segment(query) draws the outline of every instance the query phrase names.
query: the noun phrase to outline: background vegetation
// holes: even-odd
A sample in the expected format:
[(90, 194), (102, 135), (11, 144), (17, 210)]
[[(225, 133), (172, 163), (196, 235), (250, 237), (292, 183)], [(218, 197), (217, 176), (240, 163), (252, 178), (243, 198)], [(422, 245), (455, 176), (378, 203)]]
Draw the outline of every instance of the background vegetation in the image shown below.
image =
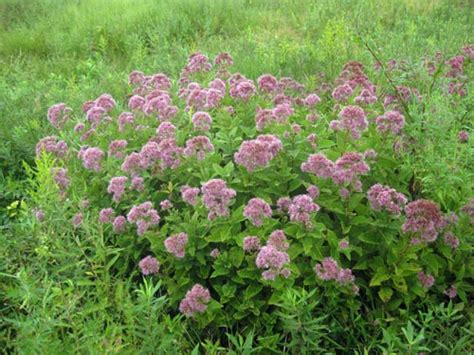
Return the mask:
[[(38, 250), (37, 236), (31, 233), (32, 220), (23, 216), (32, 196), (49, 192), (36, 190), (28, 178), (28, 165), (34, 165), (34, 147), (39, 138), (52, 132), (46, 117), (47, 108), (58, 101), (77, 109), (86, 101), (106, 91), (118, 99), (127, 96), (126, 74), (135, 69), (148, 73), (161, 71), (175, 77), (191, 52), (199, 50), (213, 57), (219, 52), (229, 51), (235, 59), (235, 70), (253, 79), (266, 72), (279, 76), (291, 76), (305, 83), (313, 83), (317, 75), (324, 73), (331, 81), (350, 59), (372, 64), (373, 60), (362, 40), (369, 41), (384, 63), (390, 59), (405, 60), (411, 65), (421, 65), (422, 56), (432, 57), (439, 50), (447, 57), (454, 55), (474, 38), (474, 7), (469, 0), (396, 0), (392, 1), (362, 0), (332, 1), (214, 0), (210, 1), (94, 0), (55, 1), (51, 0), (1, 0), (0, 5), (0, 191), (1, 298), (0, 350), (24, 353), (96, 352), (151, 352), (222, 351), (222, 345), (238, 353), (265, 351), (285, 341), (278, 338), (240, 338), (237, 333), (228, 335), (225, 343), (196, 338), (192, 324), (169, 311), (166, 296), (156, 297), (160, 285), (148, 283), (138, 286), (134, 280), (116, 279), (109, 271), (108, 263), (115, 253), (93, 229), (86, 240), (75, 239), (74, 233), (56, 238), (53, 227), (50, 232), (53, 254)], [(473, 349), (472, 339), (474, 330), (470, 313), (453, 304), (426, 305), (423, 312), (402, 314), (396, 319), (386, 320), (384, 327), (367, 323), (355, 314), (349, 316), (352, 327), (349, 344), (359, 353), (374, 351), (414, 353), (426, 350), (457, 353)], [(450, 154), (450, 142), (442, 122), (432, 121), (428, 136), (419, 134), (426, 150), (422, 161), (413, 162), (413, 168), (423, 173), (423, 189), (429, 194), (436, 194), (448, 206), (460, 197), (452, 193), (454, 184), (470, 184), (470, 171), (463, 170), (453, 177), (445, 163)], [(279, 314), (286, 334), (303, 342), (321, 336), (321, 347), (327, 347), (326, 329), (344, 334), (344, 324), (328, 323), (313, 315), (331, 313), (324, 306), (310, 303), (308, 295), (290, 293)], [(429, 103), (449, 121), (457, 118), (443, 104), (443, 97)], [(474, 97), (471, 90), (466, 111), (455, 113), (471, 121)], [(286, 344), (285, 350), (294, 351), (296, 344)]]

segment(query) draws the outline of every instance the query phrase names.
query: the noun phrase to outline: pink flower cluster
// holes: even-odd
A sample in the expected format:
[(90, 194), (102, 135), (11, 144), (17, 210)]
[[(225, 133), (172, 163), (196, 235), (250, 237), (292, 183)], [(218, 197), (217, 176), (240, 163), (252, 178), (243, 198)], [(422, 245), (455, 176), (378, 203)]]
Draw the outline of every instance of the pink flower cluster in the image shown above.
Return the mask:
[(361, 133), (367, 130), (368, 126), (367, 116), (363, 109), (357, 106), (345, 106), (339, 114), (339, 120), (332, 120), (329, 127), (335, 131), (345, 131), (351, 134), (353, 139), (358, 139), (361, 137)]
[(279, 88), (279, 83), (277, 79), (272, 75), (268, 74), (263, 74), (265, 75), (261, 75), (257, 80), (257, 83), (260, 91), (264, 93), (272, 93), (278, 90)]
[(188, 156), (195, 156), (199, 160), (203, 160), (206, 154), (214, 152), (214, 147), (209, 138), (205, 136), (196, 136), (186, 141), (186, 147), (184, 150), (184, 154)]
[(60, 128), (69, 120), (71, 111), (73, 110), (71, 108), (66, 106), (67, 105), (63, 103), (59, 103), (50, 107), (48, 110), (47, 116), (49, 121), (54, 127), (58, 129)]
[(148, 275), (155, 274), (159, 272), (160, 264), (157, 259), (151, 256), (146, 256), (146, 257), (139, 261), (139, 267), (143, 275)]
[(403, 194), (398, 192), (394, 189), (380, 184), (375, 184), (368, 190), (367, 195), (372, 208), (376, 211), (380, 211), (384, 209), (393, 214), (399, 216), (403, 208), (407, 201), (407, 198)]
[(432, 275), (428, 274), (426, 274), (422, 271), (421, 270), (418, 274), (418, 278), (424, 288), (427, 289), (433, 286), (435, 281), (435, 279)]
[(328, 159), (324, 154), (319, 153), (317, 154), (311, 154), (308, 158), (306, 162), (302, 163), (301, 167), (301, 171), (311, 173), (321, 178), (331, 178), (333, 174), (334, 170), (334, 162)]
[(201, 191), (203, 196), (203, 202), (205, 206), (209, 211), (208, 215), (208, 219), (211, 221), (220, 216), (225, 217), (229, 215), (229, 206), (232, 200), (236, 195), (236, 191), (232, 189), (228, 188), (225, 181), (221, 179), (212, 179), (202, 185)]
[(260, 238), (256, 236), (246, 236), (243, 241), (243, 250), (246, 252), (252, 252), (260, 250), (261, 247)]
[(109, 144), (108, 151), (108, 155), (116, 158), (121, 159), (125, 156), (122, 150), (127, 147), (128, 143), (126, 140), (114, 140)]
[(102, 224), (108, 223), (112, 222), (115, 213), (113, 209), (111, 208), (104, 208), (106, 209), (102, 209), (99, 214), (99, 222)]
[(468, 215), (471, 224), (474, 224), (474, 198), (471, 198), (467, 204), (461, 208), (461, 212), (462, 212), (467, 215)]
[(384, 114), (376, 118), (377, 131), (382, 132), (387, 132), (389, 131), (395, 134), (399, 134), (404, 126), (405, 124), (405, 118), (400, 112), (396, 110), (392, 110), (384, 113)]
[(83, 106), (83, 110), (86, 114), (87, 119), (94, 127), (101, 122), (105, 115), (116, 107), (116, 103), (112, 96), (105, 93), (101, 95), (95, 100), (87, 101)]
[(453, 249), (457, 249), (460, 243), (459, 239), (450, 231), (447, 231), (444, 236), (444, 243)]
[(117, 177), (113, 177), (110, 181), (107, 189), (108, 193), (113, 195), (112, 199), (116, 202), (119, 202), (125, 192), (126, 185), (129, 179), (125, 176), (118, 176)]
[(127, 219), (129, 223), (134, 223), (137, 227), (137, 232), (140, 237), (151, 227), (159, 224), (160, 220), (160, 217), (155, 209), (153, 209), (153, 205), (149, 200), (139, 205), (134, 205), (131, 209), (127, 215)]
[(406, 220), (402, 227), (403, 232), (407, 233), (408, 232), (420, 233), (422, 240), (428, 243), (436, 240), (438, 235), (438, 230), (444, 226), (442, 215), (438, 206), (433, 202), (428, 200), (420, 199), (406, 204), (405, 211), (407, 219)]
[(199, 131), (209, 131), (212, 123), (212, 117), (206, 112), (199, 111), (193, 114), (192, 121), (194, 128), (194, 130)]
[(188, 317), (192, 317), (198, 313), (203, 313), (207, 310), (207, 305), (211, 299), (210, 291), (199, 284), (195, 284), (186, 294), (184, 299), (180, 303), (179, 308), (181, 313)]
[(317, 212), (320, 208), (317, 204), (313, 202), (313, 198), (309, 195), (302, 194), (294, 197), (291, 201), (291, 203), (288, 208), (288, 211), (291, 221), (300, 222), (307, 228), (311, 228), (312, 225), (311, 220), (311, 214)]
[(334, 280), (338, 283), (342, 285), (350, 285), (354, 293), (358, 293), (359, 289), (357, 285), (354, 283), (355, 279), (354, 275), (352, 273), (351, 269), (339, 267), (337, 263), (334, 259), (330, 257), (325, 257), (321, 263), (316, 264), (314, 270), (316, 274), (320, 279), (325, 281)]
[(233, 155), (236, 163), (245, 167), (249, 172), (253, 172), (257, 168), (267, 167), (272, 159), (273, 159), (282, 148), (282, 143), (275, 135), (259, 135), (256, 139), (242, 142), (238, 152)]
[(179, 259), (184, 258), (185, 254), (185, 248), (188, 242), (188, 236), (186, 233), (182, 232), (177, 234), (176, 234), (169, 237), (164, 241), (164, 244), (167, 251), (172, 254), (177, 258)]
[(42, 152), (51, 153), (60, 158), (64, 157), (68, 151), (68, 146), (63, 140), (59, 140), (55, 137), (49, 136), (43, 138), (37, 143), (36, 148), (36, 156), (39, 158)]
[(183, 201), (193, 206), (197, 204), (197, 197), (199, 196), (200, 190), (197, 188), (193, 188), (186, 185), (181, 187), (181, 194)]
[(291, 261), (287, 252), (289, 245), (286, 241), (286, 238), (282, 230), (277, 230), (271, 234), (266, 245), (260, 248), (259, 252), (256, 259), (256, 266), (260, 269), (265, 269), (262, 273), (262, 277), (267, 280), (274, 280), (279, 274), (286, 278), (290, 276), (290, 270), (284, 267)]
[(255, 95), (256, 89), (253, 81), (249, 79), (238, 73), (236, 73), (229, 78), (230, 87), (229, 92), (230, 96), (235, 99), (238, 99), (245, 102)]
[(272, 211), (270, 206), (267, 202), (262, 199), (258, 198), (252, 198), (244, 208), (243, 215), (248, 219), (249, 219), (252, 224), (256, 226), (262, 226), (264, 218), (270, 218), (272, 214)]
[(82, 160), (83, 164), (84, 167), (89, 170), (93, 170), (97, 172), (101, 171), (101, 161), (104, 156), (104, 152), (99, 148), (95, 147), (88, 147), (78, 153), (78, 157)]
[(70, 183), (70, 179), (67, 175), (67, 169), (63, 168), (51, 168), (51, 173), (55, 182), (58, 186), (60, 190), (61, 194), (64, 194), (68, 187)]

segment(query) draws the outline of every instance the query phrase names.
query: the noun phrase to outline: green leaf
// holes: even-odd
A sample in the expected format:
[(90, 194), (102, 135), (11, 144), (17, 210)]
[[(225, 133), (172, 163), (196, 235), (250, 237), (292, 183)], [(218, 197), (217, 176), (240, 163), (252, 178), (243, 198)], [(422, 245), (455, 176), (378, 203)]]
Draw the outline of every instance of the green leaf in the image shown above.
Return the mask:
[(390, 300), (393, 294), (393, 290), (391, 288), (387, 287), (384, 287), (379, 290), (378, 294), (382, 301), (386, 303), (387, 302)]
[(244, 293), (244, 300), (248, 300), (252, 298), (259, 293), (263, 288), (264, 287), (260, 284), (250, 284), (247, 288)]
[(235, 247), (230, 250), (229, 255), (228, 257), (231, 263), (237, 268), (240, 266), (244, 258), (244, 253), (243, 249), (238, 247)]
[(379, 272), (381, 273), (376, 273), (372, 278), (369, 285), (371, 287), (376, 286), (380, 286), (383, 281), (386, 281), (390, 279), (390, 275), (385, 272)]
[(362, 234), (358, 236), (359, 240), (360, 240), (365, 243), (375, 245), (379, 245), (380, 243), (380, 238), (378, 235), (371, 233), (362, 233)]

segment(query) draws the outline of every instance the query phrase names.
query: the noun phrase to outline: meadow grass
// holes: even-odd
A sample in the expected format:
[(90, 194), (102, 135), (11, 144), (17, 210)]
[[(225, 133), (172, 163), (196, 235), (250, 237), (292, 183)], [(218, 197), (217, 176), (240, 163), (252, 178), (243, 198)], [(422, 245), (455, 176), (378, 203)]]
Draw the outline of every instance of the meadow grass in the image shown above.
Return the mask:
[[(154, 353), (190, 352), (201, 340), (209, 352), (222, 350), (218, 344), (196, 338), (181, 317), (169, 312), (165, 298), (154, 297), (160, 285), (145, 284), (137, 289), (132, 280), (119, 279), (109, 273), (108, 262), (117, 252), (104, 244), (99, 231), (91, 229), (87, 240), (76, 240), (74, 234), (54, 235), (54, 225), (51, 231), (54, 254), (38, 249), (35, 236), (28, 234), (30, 222), (19, 219), (21, 204), (11, 205), (27, 196), (27, 170), (21, 162), (33, 163), (35, 145), (39, 138), (53, 132), (45, 117), (48, 107), (57, 102), (65, 102), (78, 112), (84, 101), (108, 92), (124, 104), (127, 93), (127, 74), (135, 69), (148, 73), (163, 72), (176, 77), (191, 52), (200, 51), (212, 57), (222, 51), (229, 51), (236, 61), (235, 69), (253, 79), (266, 72), (279, 76), (292, 76), (310, 86), (316, 86), (316, 76), (322, 72), (332, 81), (347, 61), (375, 62), (364, 44), (369, 43), (382, 61), (403, 59), (416, 66), (424, 55), (432, 57), (439, 50), (449, 57), (474, 38), (474, 7), (469, 0), (392, 0), (318, 0), (201, 0), (76, 0), (66, 1), (44, 0), (2, 0), (0, 4), (0, 195), (1, 272), (3, 301), (1, 308), (0, 345), (4, 352), (37, 353), (79, 352), (84, 353)], [(440, 306), (433, 311), (438, 319), (429, 318), (429, 312), (404, 319), (404, 332), (376, 329), (370, 325), (355, 322), (353, 336), (363, 344), (355, 351), (381, 351), (380, 344), (393, 351), (411, 351), (418, 342), (407, 336), (412, 326), (422, 335), (424, 343), (454, 342), (451, 352), (464, 348), (473, 334), (472, 324), (457, 326), (458, 311)], [(450, 179), (469, 179), (469, 175), (452, 177), (438, 154), (448, 155), (450, 150), (436, 143), (444, 141), (443, 122), (434, 122), (426, 146), (426, 159), (416, 167), (426, 173), (426, 186), (439, 184), (440, 178), (446, 180), (442, 199), (449, 205)], [(450, 120), (456, 119), (444, 106), (442, 96), (430, 104)], [(238, 351), (245, 348), (243, 341), (229, 335), (228, 344)], [(262, 352), (276, 339), (257, 339)]]

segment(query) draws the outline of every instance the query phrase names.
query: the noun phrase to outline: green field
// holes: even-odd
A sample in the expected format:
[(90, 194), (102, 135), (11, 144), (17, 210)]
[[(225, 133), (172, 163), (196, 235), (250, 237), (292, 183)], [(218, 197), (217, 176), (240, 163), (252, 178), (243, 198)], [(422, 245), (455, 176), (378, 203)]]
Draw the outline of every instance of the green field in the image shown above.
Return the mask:
[[(467, 291), (466, 302), (432, 303), (427, 301), (414, 311), (408, 309), (395, 315), (382, 307), (371, 320), (355, 313), (340, 322), (334, 317), (329, 324), (313, 315), (307, 295), (300, 295), (303, 304), (280, 309), (281, 322), (288, 336), (282, 340), (255, 329), (230, 326), (217, 335), (210, 329), (196, 330), (192, 320), (180, 316), (172, 306), (164, 286), (156, 281), (139, 282), (136, 274), (114, 272), (111, 260), (120, 254), (96, 225), (80, 238), (73, 230), (60, 233), (66, 220), (59, 215), (47, 229), (38, 234), (30, 211), (34, 204), (53, 193), (47, 187), (47, 177), (38, 173), (49, 166), (47, 161), (35, 162), (35, 146), (39, 139), (54, 132), (46, 117), (49, 106), (62, 101), (79, 113), (84, 102), (105, 92), (111, 94), (124, 110), (130, 94), (127, 79), (129, 72), (164, 73), (175, 81), (191, 53), (199, 51), (213, 58), (221, 52), (230, 52), (235, 62), (233, 70), (253, 80), (268, 72), (278, 77), (290, 76), (310, 88), (317, 88), (322, 74), (331, 83), (351, 60), (363, 62), (371, 76), (377, 76), (372, 67), (375, 62), (404, 61), (412, 70), (400, 74), (399, 80), (409, 80), (430, 93), (432, 84), (415, 73), (424, 66), (423, 58), (433, 58), (439, 51), (446, 60), (459, 54), (462, 47), (474, 44), (474, 3), (468, 0), (196, 0), (0, 0), (0, 245), (0, 352), (25, 354), (100, 353), (175, 353), (244, 354), (257, 353), (298, 352), (300, 344), (291, 341), (302, 328), (307, 330), (301, 341), (324, 334), (325, 351), (332, 353), (468, 353), (474, 351), (473, 294)], [(414, 137), (422, 148), (409, 158), (408, 166), (417, 173), (421, 196), (435, 200), (445, 211), (457, 209), (473, 194), (473, 156), (474, 89), (471, 74), (466, 96), (459, 105), (448, 106), (446, 94), (439, 90), (430, 96), (418, 117), (428, 117), (426, 121), (413, 123)], [(456, 134), (461, 128), (471, 133), (469, 147), (455, 148)], [(466, 233), (466, 258), (472, 258), (472, 229)], [(335, 339), (344, 338), (344, 326), (352, 326), (345, 342), (334, 344)], [(333, 338), (323, 329), (330, 329), (339, 335)]]

